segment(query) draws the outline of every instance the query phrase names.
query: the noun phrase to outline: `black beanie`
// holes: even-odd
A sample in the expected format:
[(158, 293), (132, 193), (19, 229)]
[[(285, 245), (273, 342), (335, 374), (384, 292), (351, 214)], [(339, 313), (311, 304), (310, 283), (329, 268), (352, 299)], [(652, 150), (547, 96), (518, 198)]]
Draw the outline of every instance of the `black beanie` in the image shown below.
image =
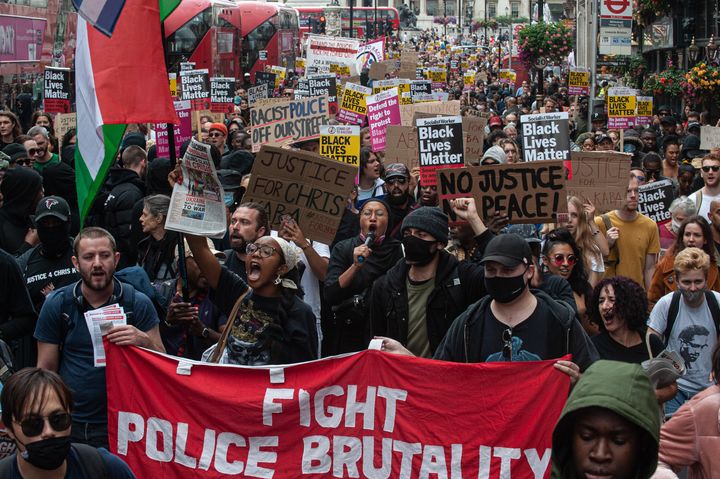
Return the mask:
[(433, 236), (438, 242), (447, 243), (448, 239), (449, 223), (447, 215), (438, 208), (425, 206), (417, 209), (408, 214), (405, 218), (402, 224), (401, 232), (403, 232), (408, 228), (415, 228), (426, 232)]
[(28, 153), (26, 148), (21, 144), (15, 143), (11, 143), (4, 147), (2, 151), (7, 154), (10, 158), (12, 163), (16, 161), (16, 160), (28, 157)]

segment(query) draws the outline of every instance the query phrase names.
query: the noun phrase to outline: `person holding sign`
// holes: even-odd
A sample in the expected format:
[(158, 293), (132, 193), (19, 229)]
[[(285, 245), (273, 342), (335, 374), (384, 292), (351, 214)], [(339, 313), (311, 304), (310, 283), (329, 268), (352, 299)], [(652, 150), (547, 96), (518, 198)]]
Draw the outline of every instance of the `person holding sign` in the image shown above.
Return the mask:
[(390, 208), (384, 200), (377, 198), (371, 198), (364, 203), (360, 210), (360, 232), (358, 236), (341, 241), (332, 249), (325, 285), (325, 299), (332, 306), (333, 321), (325, 329), (326, 343), (322, 346), (325, 353), (329, 355), (366, 349), (369, 340), (368, 305), (366, 297), (373, 282), (383, 275), (403, 257), (400, 243), (390, 237), (387, 233), (392, 230)]

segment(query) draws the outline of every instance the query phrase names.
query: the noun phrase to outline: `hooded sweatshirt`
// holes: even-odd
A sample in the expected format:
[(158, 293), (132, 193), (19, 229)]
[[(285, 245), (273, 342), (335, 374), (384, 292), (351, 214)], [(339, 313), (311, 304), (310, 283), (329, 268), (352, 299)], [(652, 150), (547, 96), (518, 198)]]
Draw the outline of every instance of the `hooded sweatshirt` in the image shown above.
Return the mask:
[(659, 410), (653, 388), (647, 376), (639, 365), (605, 360), (599, 360), (588, 368), (572, 391), (553, 432), (552, 447), (553, 478), (562, 479), (580, 479), (575, 470), (572, 448), (573, 429), (575, 412), (590, 407), (599, 407), (608, 409), (636, 425), (643, 431), (639, 446), (643, 452), (638, 454), (638, 463), (635, 475), (628, 479), (646, 479), (651, 477), (657, 466), (660, 424)]
[(0, 187), (4, 202), (0, 212), (0, 247), (12, 255), (16, 256), (28, 250), (31, 246), (25, 242), (25, 236), (29, 228), (33, 226), (30, 217), (34, 214), (37, 203), (41, 196), (42, 184), (42, 178), (39, 173), (29, 168), (18, 167), (7, 172), (4, 177)]

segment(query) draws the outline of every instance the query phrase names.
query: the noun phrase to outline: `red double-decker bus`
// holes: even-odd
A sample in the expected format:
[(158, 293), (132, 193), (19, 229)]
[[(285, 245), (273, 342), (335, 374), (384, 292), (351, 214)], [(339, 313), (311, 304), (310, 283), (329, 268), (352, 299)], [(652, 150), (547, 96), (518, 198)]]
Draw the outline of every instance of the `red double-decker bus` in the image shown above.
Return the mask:
[[(354, 37), (359, 38), (398, 34), (400, 25), (398, 10), (391, 7), (353, 7), (353, 21)], [(325, 13), (323, 7), (296, 7), (300, 21), (300, 30), (303, 36), (309, 33), (323, 33)], [(350, 36), (350, 8), (344, 6), (341, 13), (343, 36)], [(391, 26), (392, 32), (388, 31)]]
[(164, 22), (168, 55), (167, 62), (169, 71), (178, 71), (181, 62), (194, 62), (197, 69), (209, 69), (211, 76), (228, 76), (240, 79), (244, 73), (252, 73), (264, 69), (265, 65), (277, 65), (293, 69), (299, 43), (299, 31), (297, 13), (294, 9), (279, 4), (258, 2), (233, 2), (225, 0), (183, 0), (177, 8)]

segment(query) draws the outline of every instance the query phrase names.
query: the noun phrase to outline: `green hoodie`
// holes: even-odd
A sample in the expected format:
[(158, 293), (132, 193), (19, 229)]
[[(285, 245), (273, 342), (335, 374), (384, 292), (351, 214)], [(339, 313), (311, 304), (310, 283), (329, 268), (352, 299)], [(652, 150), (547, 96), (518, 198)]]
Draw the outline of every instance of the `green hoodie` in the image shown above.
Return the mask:
[(553, 432), (552, 444), (553, 464), (552, 477), (559, 479), (579, 479), (575, 469), (572, 451), (573, 418), (576, 411), (590, 407), (601, 407), (612, 411), (638, 426), (646, 433), (639, 443), (645, 452), (638, 456), (639, 468), (633, 479), (646, 479), (652, 476), (656, 468), (657, 464), (660, 424), (660, 415), (654, 391), (647, 376), (639, 365), (601, 359), (588, 368), (572, 391)]

